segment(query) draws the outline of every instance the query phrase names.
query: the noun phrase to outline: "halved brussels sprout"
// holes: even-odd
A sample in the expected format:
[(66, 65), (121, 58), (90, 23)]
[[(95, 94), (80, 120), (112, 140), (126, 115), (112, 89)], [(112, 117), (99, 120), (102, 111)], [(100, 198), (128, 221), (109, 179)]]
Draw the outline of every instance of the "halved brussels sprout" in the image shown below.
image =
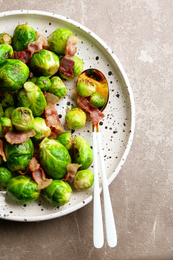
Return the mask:
[(76, 108), (72, 108), (69, 112), (68, 111), (65, 117), (65, 120), (69, 129), (74, 129), (72, 130), (79, 129), (85, 126), (86, 120), (86, 116), (85, 112), (81, 109), (77, 107), (74, 107)]
[(59, 61), (59, 57), (54, 53), (48, 50), (43, 49), (33, 55), (30, 61), (30, 63), (29, 65), (32, 71), (38, 76), (51, 76), (55, 74), (58, 71), (60, 63)]
[(50, 81), (51, 81), (51, 86), (48, 91), (49, 92), (59, 97), (60, 98), (64, 97), (67, 93), (68, 91), (64, 83), (60, 78), (61, 77), (55, 76), (53, 76)]
[(41, 77), (38, 77), (35, 83), (42, 91), (46, 91), (50, 89), (51, 85), (51, 81), (50, 81), (49, 77), (43, 76), (39, 76)]
[(93, 185), (94, 179), (94, 175), (90, 170), (86, 169), (85, 170), (81, 170), (76, 173), (74, 179), (74, 188), (79, 191), (81, 191), (85, 190), (89, 188)]
[(73, 138), (72, 155), (72, 159), (73, 163), (83, 164), (82, 165), (80, 168), (80, 170), (87, 169), (91, 164), (93, 160), (93, 156), (92, 151), (87, 141), (85, 141), (82, 137), (78, 136), (76, 136)]
[(88, 97), (96, 91), (96, 85), (94, 84), (95, 83), (87, 79), (83, 78), (81, 79), (79, 79), (77, 83), (77, 88), (76, 90), (79, 95), (84, 97)]
[(27, 24), (18, 25), (15, 29), (13, 35), (12, 43), (14, 50), (18, 52), (21, 51), (25, 50), (30, 42), (36, 41), (37, 38), (35, 30), (26, 23)]
[(5, 167), (0, 167), (0, 184), (4, 187), (6, 187), (8, 182), (12, 177), (12, 175), (10, 171)]
[(1, 90), (10, 91), (19, 90), (29, 77), (29, 69), (26, 64), (19, 60), (15, 59), (7, 59), (5, 60), (0, 65), (0, 88)]
[(7, 33), (0, 33), (0, 44), (4, 44), (3, 43), (11, 45), (12, 40), (11, 35), (10, 35)]
[(2, 91), (3, 95), (1, 102), (2, 102), (2, 106), (5, 108), (11, 106), (16, 106), (17, 104), (17, 95), (16, 91)]
[(61, 180), (53, 180), (51, 184), (46, 188), (41, 191), (41, 193), (44, 199), (48, 202), (54, 206), (62, 206), (68, 202), (70, 200), (72, 192), (71, 186), (68, 183)]
[(57, 138), (57, 139), (61, 144), (65, 146), (67, 150), (70, 150), (72, 146), (73, 141), (72, 134), (68, 132), (64, 132), (60, 134), (59, 134)]
[(6, 142), (4, 142), (4, 150), (7, 161), (6, 164), (7, 168), (11, 171), (22, 171), (26, 170), (27, 167), (31, 158), (33, 157), (34, 149), (33, 143), (32, 142), (30, 138), (29, 140), (20, 144), (15, 144), (11, 145), (10, 143)]
[(93, 93), (90, 98), (90, 102), (91, 106), (98, 108), (103, 106), (105, 104), (105, 100), (103, 96), (98, 93)]
[(0, 104), (0, 118), (3, 117), (4, 113), (3, 108), (1, 102)]
[(65, 75), (61, 72), (59, 70), (59, 73), (60, 77), (64, 79), (69, 80), (73, 79), (81, 74), (83, 70), (84, 64), (84, 63), (81, 59), (76, 56), (74, 56), (75, 66), (74, 64), (73, 71), (73, 76), (71, 77), (69, 77)]
[(16, 202), (20, 204), (28, 204), (36, 200), (39, 196), (41, 191), (40, 190), (36, 190), (38, 185), (32, 178), (31, 176), (24, 175), (21, 175), (14, 177), (9, 180), (7, 186), (7, 193), (10, 198)]
[(11, 119), (10, 119), (6, 117), (1, 117), (0, 119), (0, 123), (2, 127), (2, 131), (4, 135), (5, 134), (8, 132), (12, 132), (13, 131), (13, 127), (12, 124)]
[(9, 59), (13, 58), (14, 56), (13, 49), (11, 45), (5, 44), (0, 44), (0, 60)]
[(40, 162), (42, 166), (45, 170), (47, 174), (51, 177), (55, 179), (59, 179), (65, 176), (65, 175), (67, 171), (67, 165), (71, 163), (71, 158), (67, 149), (60, 143), (57, 140), (45, 138), (40, 144)]
[(50, 50), (58, 54), (65, 54), (66, 45), (69, 35), (73, 35), (73, 34), (69, 29), (63, 28), (59, 28), (57, 29), (49, 35), (48, 40)]
[(15, 107), (11, 106), (7, 108), (6, 108), (4, 112), (4, 116), (7, 117), (11, 119), (12, 112), (15, 110)]
[(18, 98), (19, 106), (27, 107), (27, 108), (31, 109), (34, 116), (38, 117), (42, 115), (47, 105), (47, 103), (44, 95), (40, 88), (37, 86), (32, 82), (27, 82), (24, 84), (24, 88), (19, 91), (17, 96)]
[(35, 119), (34, 117), (33, 128), (36, 133), (36, 135), (32, 137), (32, 139), (34, 142), (38, 142), (46, 137), (48, 137), (51, 133), (51, 129), (47, 126), (45, 121), (44, 119), (40, 117), (36, 117)]
[(23, 107), (17, 107), (12, 113), (11, 117), (12, 123), (17, 131), (21, 132), (25, 132), (28, 131), (33, 128), (34, 118), (32, 112), (29, 108)]

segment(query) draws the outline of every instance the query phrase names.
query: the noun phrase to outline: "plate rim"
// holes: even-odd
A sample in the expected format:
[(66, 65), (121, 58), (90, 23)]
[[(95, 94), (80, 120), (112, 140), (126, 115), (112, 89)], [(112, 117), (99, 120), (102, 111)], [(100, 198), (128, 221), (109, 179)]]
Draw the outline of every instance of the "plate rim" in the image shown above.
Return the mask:
[[(135, 129), (135, 105), (133, 93), (129, 80), (125, 71), (121, 63), (115, 54), (109, 46), (97, 35), (92, 31), (78, 22), (70, 18), (51, 12), (44, 11), (38, 10), (25, 10), (13, 10), (2, 12), (0, 12), (0, 19), (5, 16), (20, 15), (29, 14), (40, 15), (54, 18), (65, 21), (65, 22), (70, 23), (75, 26), (81, 29), (88, 34), (98, 41), (105, 49), (110, 55), (113, 59), (117, 66), (123, 79), (124, 79), (129, 96), (131, 113), (131, 117), (130, 132), (128, 138), (127, 144), (124, 152), (116, 168), (111, 175), (107, 180), (109, 186), (114, 179), (115, 179), (122, 167), (126, 160), (131, 148), (133, 142)], [(69, 209), (68, 208), (62, 211), (54, 212), (54, 213), (41, 216), (33, 217), (22, 217), (18, 216), (0, 215), (0, 219), (23, 222), (33, 222), (53, 219), (59, 217), (64, 216), (73, 212), (83, 207), (93, 200), (93, 194), (86, 199)], [(102, 189), (100, 186), (100, 193)]]

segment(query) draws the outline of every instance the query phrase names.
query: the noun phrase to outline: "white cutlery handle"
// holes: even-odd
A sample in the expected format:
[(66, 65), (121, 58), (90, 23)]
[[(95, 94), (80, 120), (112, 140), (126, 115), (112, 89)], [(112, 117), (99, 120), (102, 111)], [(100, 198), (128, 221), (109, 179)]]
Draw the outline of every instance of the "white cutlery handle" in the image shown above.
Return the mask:
[(108, 245), (111, 247), (115, 247), (117, 244), (117, 236), (114, 218), (113, 213), (110, 196), (107, 180), (105, 168), (103, 154), (102, 149), (102, 145), (101, 136), (100, 132), (97, 132), (97, 142), (99, 151), (101, 167), (102, 177), (103, 194), (104, 200), (104, 208), (105, 214), (106, 230)]
[(104, 242), (103, 225), (101, 207), (100, 195), (99, 188), (98, 167), (98, 163), (97, 156), (98, 156), (97, 151), (97, 133), (95, 132), (93, 132), (93, 154), (94, 172), (94, 190), (93, 207), (94, 205), (93, 214), (93, 239), (94, 245), (96, 248), (100, 248), (102, 247)]

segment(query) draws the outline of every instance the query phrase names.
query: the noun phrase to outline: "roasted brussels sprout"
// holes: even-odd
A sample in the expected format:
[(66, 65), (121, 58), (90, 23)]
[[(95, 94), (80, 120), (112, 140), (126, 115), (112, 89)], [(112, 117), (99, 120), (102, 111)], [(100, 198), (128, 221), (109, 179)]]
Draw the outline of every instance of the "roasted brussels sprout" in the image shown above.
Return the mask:
[(0, 44), (0, 61), (2, 60), (9, 59), (14, 57), (13, 49), (11, 45), (5, 44)]
[(11, 106), (7, 108), (6, 108), (4, 112), (4, 116), (7, 117), (11, 119), (12, 112), (15, 110), (15, 107)]
[(69, 129), (74, 129), (72, 130), (79, 129), (85, 126), (86, 120), (86, 116), (85, 112), (81, 109), (77, 107), (74, 107), (76, 108), (72, 108), (69, 112), (68, 111), (65, 117), (65, 120)]
[(4, 113), (3, 108), (1, 102), (0, 104), (0, 118), (3, 117)]
[(72, 134), (68, 132), (64, 132), (60, 134), (59, 134), (57, 138), (57, 139), (61, 144), (65, 146), (67, 150), (70, 150), (72, 146), (73, 141)]
[(76, 90), (79, 95), (84, 97), (88, 97), (96, 91), (96, 85), (94, 84), (95, 83), (87, 79), (82, 78), (78, 80), (77, 84), (77, 88)]
[(85, 190), (89, 188), (93, 185), (94, 179), (94, 175), (90, 170), (86, 169), (85, 170), (81, 170), (76, 173), (74, 179), (74, 188), (79, 191), (81, 191)]
[(30, 138), (29, 140), (20, 144), (15, 144), (11, 145), (10, 143), (6, 142), (4, 144), (4, 149), (5, 155), (7, 160), (6, 165), (9, 170), (13, 172), (14, 171), (25, 171), (31, 158), (33, 157), (34, 147), (32, 142)]
[(60, 143), (57, 140), (45, 138), (40, 144), (40, 162), (42, 166), (46, 172), (49, 176), (55, 179), (59, 179), (65, 176), (65, 175), (67, 171), (67, 165), (71, 163), (71, 158), (67, 149)]
[(59, 28), (54, 31), (54, 32), (49, 35), (48, 40), (50, 50), (58, 54), (65, 54), (65, 51), (66, 45), (69, 35), (73, 35), (73, 33), (68, 29), (63, 28)]
[(69, 77), (65, 75), (61, 72), (59, 70), (59, 74), (62, 79), (70, 80), (73, 79), (81, 74), (83, 70), (84, 63), (81, 59), (76, 56), (74, 56), (75, 66), (74, 64), (73, 71), (73, 77)]
[(8, 132), (12, 132), (13, 131), (13, 127), (12, 124), (11, 119), (10, 119), (6, 117), (1, 117), (0, 119), (0, 123), (2, 127), (2, 131), (4, 135), (5, 134)]
[(35, 74), (38, 76), (51, 76), (55, 74), (58, 71), (60, 63), (59, 61), (59, 57), (54, 53), (53, 52), (48, 50), (43, 49), (33, 55), (30, 61), (30, 65), (29, 65), (32, 71), (34, 71), (34, 75)]
[(7, 33), (0, 33), (0, 44), (5, 44), (3, 43), (11, 45), (12, 40), (11, 35), (10, 35)]
[(67, 93), (68, 91), (64, 83), (60, 78), (61, 77), (55, 76), (53, 76), (50, 81), (51, 81), (51, 86), (48, 91), (49, 92), (59, 97), (60, 98), (64, 97)]
[(12, 175), (10, 171), (5, 167), (0, 167), (0, 185), (3, 185), (1, 186), (6, 187), (8, 182), (12, 177)]
[(13, 35), (12, 41), (12, 45), (15, 51), (20, 52), (18, 51), (22, 51), (26, 49), (27, 49), (28, 44), (31, 42), (35, 41), (37, 38), (35, 30), (26, 23), (27, 24), (18, 25), (15, 29)]
[(41, 77), (38, 77), (35, 83), (42, 91), (48, 91), (49, 90), (51, 86), (51, 82), (49, 78), (50, 77), (43, 76), (39, 76)]
[(47, 103), (44, 95), (40, 88), (37, 86), (32, 82), (26, 82), (24, 85), (23, 89), (21, 89), (18, 93), (18, 101), (20, 106), (26, 107), (32, 110), (33, 115), (37, 117), (38, 115), (38, 117), (42, 115), (47, 105)]
[(45, 120), (43, 118), (39, 117), (35, 117), (34, 120), (33, 124), (33, 128), (36, 133), (36, 135), (32, 137), (33, 142), (38, 142), (46, 137), (47, 137), (51, 134), (51, 130), (46, 124)]
[(29, 69), (26, 64), (19, 60), (15, 59), (7, 59), (5, 60), (0, 65), (0, 89), (3, 90), (8, 91), (19, 90), (29, 77)]
[(28, 204), (36, 200), (39, 196), (41, 191), (40, 190), (36, 190), (38, 185), (32, 178), (31, 176), (24, 175), (20, 175), (15, 177), (14, 177), (9, 180), (7, 186), (7, 193), (11, 199), (20, 204)]
[(11, 106), (16, 106), (17, 104), (17, 96), (16, 91), (3, 91), (2, 94), (3, 92), (3, 96), (1, 102), (2, 102), (2, 106), (5, 108)]
[(43, 189), (41, 193), (44, 199), (48, 202), (54, 206), (62, 206), (68, 202), (70, 200), (72, 192), (71, 186), (68, 183), (61, 180), (53, 180), (52, 182), (47, 188)]
[(93, 158), (92, 151), (87, 141), (85, 141), (82, 137), (78, 136), (76, 136), (73, 138), (72, 155), (72, 159), (73, 163), (83, 164), (82, 165), (80, 168), (80, 170), (83, 170), (88, 168), (91, 164), (93, 160)]
[(11, 117), (12, 123), (16, 129), (16, 130), (20, 132), (24, 132), (28, 131), (33, 128), (34, 118), (32, 112), (29, 108), (23, 107), (17, 107), (12, 113)]
[(90, 102), (91, 106), (98, 108), (103, 106), (105, 102), (105, 100), (103, 96), (98, 93), (93, 93), (90, 98)]

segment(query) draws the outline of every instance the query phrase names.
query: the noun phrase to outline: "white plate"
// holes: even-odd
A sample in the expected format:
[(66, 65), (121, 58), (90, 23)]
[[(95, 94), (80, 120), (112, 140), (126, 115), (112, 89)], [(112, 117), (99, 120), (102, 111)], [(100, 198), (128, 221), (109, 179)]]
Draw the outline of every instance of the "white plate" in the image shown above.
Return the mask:
[[(46, 37), (56, 29), (60, 27), (63, 28), (68, 28), (83, 41), (77, 44), (77, 51), (76, 55), (84, 61), (84, 70), (91, 67), (102, 71), (105, 75), (108, 81), (110, 89), (110, 98), (109, 103), (104, 112), (105, 117), (100, 124), (100, 131), (102, 135), (103, 143), (102, 143), (108, 182), (110, 184), (118, 174), (127, 156), (131, 146), (134, 133), (135, 123), (135, 114), (133, 94), (127, 77), (122, 66), (113, 52), (100, 38), (88, 29), (76, 22), (56, 14), (46, 12), (26, 10), (19, 10), (0, 13), (0, 32), (6, 32), (12, 35), (15, 28), (18, 24), (23, 24), (28, 22), (30, 26)], [(28, 205), (19, 205), (12, 201), (5, 195), (5, 191), (0, 190), (0, 218), (16, 221), (38, 221), (50, 219), (62, 216), (70, 213), (84, 206), (92, 200), (93, 194), (92, 186), (89, 190), (82, 192), (73, 192), (70, 202), (62, 207), (57, 208), (47, 204), (44, 200), (40, 199), (33, 203)], [(65, 82), (68, 89), (68, 96), (61, 100), (57, 107), (62, 123), (64, 122), (64, 116), (66, 111), (66, 107), (75, 103), (75, 99), (71, 90), (75, 85), (75, 80)], [(86, 127), (74, 132), (72, 136), (80, 135), (92, 145), (92, 128), (91, 121), (88, 117)], [(101, 177), (100, 182), (101, 185)]]

